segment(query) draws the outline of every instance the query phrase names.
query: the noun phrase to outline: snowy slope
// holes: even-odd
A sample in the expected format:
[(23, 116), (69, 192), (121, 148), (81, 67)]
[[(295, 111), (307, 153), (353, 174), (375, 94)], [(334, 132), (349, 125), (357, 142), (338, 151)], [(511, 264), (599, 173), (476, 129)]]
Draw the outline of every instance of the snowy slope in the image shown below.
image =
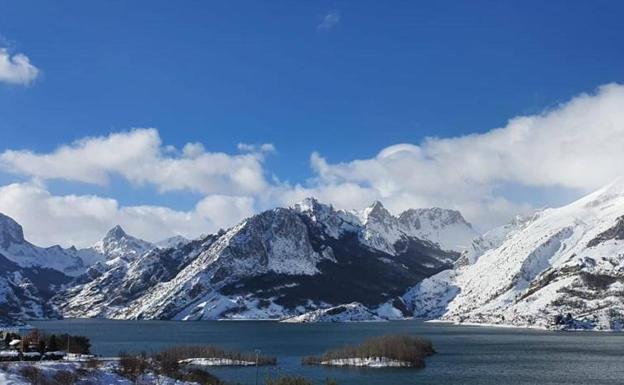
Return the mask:
[(375, 321), (382, 321), (383, 319), (363, 305), (356, 302), (329, 308), (316, 310), (297, 316), (282, 320), (282, 322), (291, 323), (329, 322), (352, 322)]
[(54, 246), (45, 248), (36, 246), (25, 240), (22, 227), (15, 221), (11, 218), (0, 213), (0, 253), (7, 258), (23, 267), (29, 267), (34, 266), (55, 269), (71, 276), (75, 276), (81, 274), (91, 264), (99, 260), (98, 255), (90, 251), (84, 251), (78, 250), (72, 247), (67, 249), (58, 246)]
[(178, 235), (175, 236), (171, 237), (170, 237), (155, 243), (154, 245), (159, 248), (164, 249), (176, 247), (180, 246), (190, 241), (186, 238), (182, 236)]
[[(26, 240), (21, 226), (11, 218), (0, 213), (0, 253), (12, 261), (23, 267), (43, 267), (57, 270), (67, 275), (76, 277), (82, 275), (91, 267), (95, 265), (120, 259), (126, 261), (136, 258), (157, 246), (126, 234), (120, 226), (116, 226), (108, 232), (102, 240), (92, 247), (83, 249), (76, 249), (75, 247), (63, 248), (58, 245), (44, 248), (36, 246)], [(182, 239), (176, 238), (168, 241), (173, 244), (179, 244), (183, 243)]]
[(0, 324), (15, 324), (27, 319), (40, 319), (56, 315), (47, 302), (60, 286), (69, 282), (69, 278), (63, 274), (55, 270), (37, 267), (22, 267), (0, 254)]
[(68, 317), (96, 317), (113, 318), (119, 311), (123, 311), (129, 302), (143, 295), (154, 286), (161, 282), (171, 280), (185, 266), (197, 256), (205, 246), (214, 240), (214, 235), (202, 240), (192, 241), (178, 248), (154, 249), (132, 259), (115, 258), (106, 262), (95, 265), (70, 288), (55, 298), (55, 305)]
[(438, 208), (416, 209), (410, 209), (394, 216), (377, 201), (363, 211), (355, 213), (364, 229), (362, 233), (362, 239), (372, 247), (393, 254), (397, 252), (395, 245), (400, 239), (405, 237), (416, 238), (434, 243), (444, 250), (463, 252), (469, 249), (474, 238), (480, 235), (463, 217), (458, 211)]
[(465, 251), (472, 243), (473, 239), (480, 235), (463, 217), (459, 211), (439, 208), (431, 208), (427, 209), (411, 209), (401, 213), (398, 217), (400, 226), (406, 234), (430, 241), (437, 244), (444, 250)]
[(484, 253), (472, 264), (461, 267), (454, 271), (445, 271), (422, 282), (405, 295), (405, 300), (411, 303), (416, 316), (435, 317), (453, 321), (512, 325), (548, 328), (583, 328), (619, 330), (624, 323), (624, 183), (620, 180), (565, 207), (542, 211), (506, 235), (499, 246)]

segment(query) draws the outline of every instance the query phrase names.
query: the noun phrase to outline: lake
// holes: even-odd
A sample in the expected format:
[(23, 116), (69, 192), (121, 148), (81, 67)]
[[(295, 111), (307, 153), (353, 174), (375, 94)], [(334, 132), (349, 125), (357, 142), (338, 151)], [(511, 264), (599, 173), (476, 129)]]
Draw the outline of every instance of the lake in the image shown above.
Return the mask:
[[(333, 378), (341, 385), (482, 384), (622, 384), (624, 380), (624, 334), (591, 332), (552, 332), (522, 329), (463, 326), (417, 321), (405, 321), (370, 323), (288, 324), (264, 321), (211, 321), (189, 322), (161, 321), (64, 320), (32, 322), (34, 326), (49, 332), (67, 332), (91, 338), (94, 353), (105, 356), (113, 356), (122, 351), (135, 352), (142, 351), (153, 352), (170, 345), (206, 343), (229, 349), (251, 351), (261, 348), (262, 354), (278, 356), (278, 367), (260, 367), (260, 378), (278, 374), (293, 374), (302, 375), (320, 384), (327, 378)], [(438, 353), (427, 360), (427, 367), (421, 370), (403, 369), (370, 369), (307, 367), (300, 365), (301, 356), (319, 354), (328, 349), (361, 342), (364, 338), (390, 333), (410, 333), (430, 339)], [(255, 368), (215, 368), (209, 370), (227, 381), (244, 384), (255, 384)]]

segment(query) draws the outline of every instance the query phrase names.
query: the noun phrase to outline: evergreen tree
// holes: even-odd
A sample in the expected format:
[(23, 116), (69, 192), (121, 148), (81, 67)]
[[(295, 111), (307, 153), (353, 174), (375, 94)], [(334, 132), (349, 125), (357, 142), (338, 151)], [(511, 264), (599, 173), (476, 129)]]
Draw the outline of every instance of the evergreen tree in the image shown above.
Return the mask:
[(47, 347), (48, 351), (57, 351), (59, 350), (59, 346), (56, 335), (53, 334), (49, 337)]

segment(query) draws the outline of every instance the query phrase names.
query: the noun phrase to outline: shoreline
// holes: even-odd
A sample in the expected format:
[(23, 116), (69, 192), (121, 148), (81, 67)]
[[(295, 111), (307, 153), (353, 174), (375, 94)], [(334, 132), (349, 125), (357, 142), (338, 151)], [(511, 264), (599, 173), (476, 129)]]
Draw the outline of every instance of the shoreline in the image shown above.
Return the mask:
[[(624, 329), (620, 330), (614, 329), (576, 329), (554, 328), (538, 326), (488, 323), (466, 322), (461, 322), (449, 320), (437, 319), (410, 318), (398, 319), (351, 321), (323, 322), (292, 322), (286, 321), (290, 318), (280, 319), (225, 319), (203, 320), (193, 320), (185, 321), (181, 320), (141, 319), (142, 320), (130, 319), (98, 318), (66, 318), (64, 319), (42, 319), (27, 321), (25, 322), (64, 322), (85, 321), (130, 322), (134, 321), (141, 322), (167, 322), (186, 323), (217, 322), (221, 323), (234, 322), (251, 322), (274, 323), (294, 325), (313, 324), (355, 324), (378, 323), (384, 323), (417, 321), (425, 323), (436, 324), (444, 324), (458, 326), (502, 328), (503, 329), (523, 329), (536, 331), (555, 332), (578, 332), (623, 333)], [(32, 324), (18, 326), (20, 329), (27, 330), (35, 328)], [(0, 330), (16, 329), (16, 326), (3, 326)]]

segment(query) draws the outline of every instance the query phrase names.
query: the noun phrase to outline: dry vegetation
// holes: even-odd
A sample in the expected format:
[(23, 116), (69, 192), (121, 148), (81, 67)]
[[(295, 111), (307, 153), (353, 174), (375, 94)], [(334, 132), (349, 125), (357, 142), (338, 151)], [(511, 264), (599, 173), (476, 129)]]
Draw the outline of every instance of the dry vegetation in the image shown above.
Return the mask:
[[(220, 380), (205, 370), (195, 367), (184, 365), (181, 361), (192, 358), (204, 358), (227, 359), (238, 361), (256, 362), (256, 353), (243, 353), (228, 351), (210, 346), (190, 345), (192, 346), (177, 346), (165, 349), (160, 352), (149, 357), (144, 353), (136, 355), (121, 352), (117, 371), (121, 375), (135, 382), (142, 376), (149, 372), (182, 381), (196, 382), (201, 385), (218, 385), (223, 384)], [(275, 365), (277, 361), (275, 357), (258, 355), (258, 365)]]
[(149, 372), (181, 381), (194, 382), (201, 385), (222, 385), (223, 383), (216, 377), (204, 370), (195, 368), (188, 368), (180, 365), (177, 360), (159, 356), (150, 358), (144, 353), (133, 355), (122, 352), (119, 356), (120, 358), (118, 365), (117, 372), (120, 375), (127, 378), (135, 383), (144, 375)]
[[(99, 376), (98, 371), (94, 369), (90, 370), (82, 367), (78, 367), (74, 369), (60, 369), (55, 372), (46, 374), (44, 371), (35, 365), (24, 365), (19, 368), (18, 372), (29, 384), (36, 385), (74, 385), (79, 383), (82, 385), (86, 385), (90, 383), (87, 379)], [(8, 368), (3, 369), (7, 370)]]
[[(192, 358), (205, 358), (228, 359), (236, 361), (256, 362), (256, 354), (251, 352), (245, 353), (229, 351), (210, 346), (190, 345), (183, 346), (176, 346), (163, 350), (154, 357), (160, 361), (179, 361)], [(277, 361), (275, 357), (263, 355), (258, 355), (258, 365), (262, 366), (271, 365), (276, 365)]]
[[(302, 377), (298, 377), (287, 376), (283, 377), (280, 377), (276, 379), (268, 379), (265, 381), (265, 385), (313, 385), (313, 383)], [(325, 381), (325, 385), (338, 385), (334, 380), (329, 379)]]
[(411, 367), (421, 368), (425, 366), (424, 359), (429, 356), (435, 353), (431, 342), (427, 340), (417, 337), (404, 335), (390, 335), (367, 339), (359, 346), (349, 346), (339, 349), (329, 351), (319, 356), (309, 356), (304, 358), (302, 362), (307, 365), (317, 365), (327, 361), (342, 359), (357, 358), (365, 359), (368, 358), (382, 358), (409, 363)]

